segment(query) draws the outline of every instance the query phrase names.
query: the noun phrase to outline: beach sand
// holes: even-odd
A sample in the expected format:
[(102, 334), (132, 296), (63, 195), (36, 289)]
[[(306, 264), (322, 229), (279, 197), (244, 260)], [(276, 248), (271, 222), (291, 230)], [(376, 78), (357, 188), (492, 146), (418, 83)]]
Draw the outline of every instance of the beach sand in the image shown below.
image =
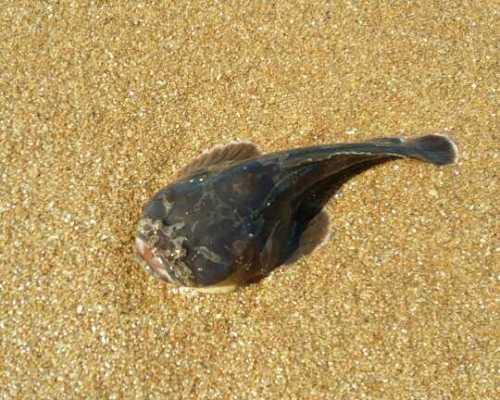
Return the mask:
[[(499, 194), (498, 56), (495, 1), (474, 2), (434, 1), (412, 2), (238, 2), (192, 3), (95, 1), (3, 1), (0, 14), (0, 399), (497, 399), (498, 346)], [(239, 139), (254, 142), (264, 152), (323, 143), (349, 142), (390, 135), (414, 136), (438, 131), (456, 140), (461, 155), (456, 165), (439, 168), (412, 161), (398, 161), (377, 167), (351, 180), (326, 208), (332, 219), (331, 241), (292, 265), (278, 270), (261, 282), (226, 295), (191, 295), (148, 276), (134, 260), (134, 232), (143, 203), (174, 176), (175, 172), (207, 148)]]

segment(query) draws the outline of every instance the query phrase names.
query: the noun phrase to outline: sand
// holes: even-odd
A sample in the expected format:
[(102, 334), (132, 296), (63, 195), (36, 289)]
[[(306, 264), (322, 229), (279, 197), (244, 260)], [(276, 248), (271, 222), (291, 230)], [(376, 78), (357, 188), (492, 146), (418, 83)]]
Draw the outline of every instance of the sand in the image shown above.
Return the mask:
[[(2, 1), (0, 15), (0, 399), (498, 399), (499, 337), (498, 310), (499, 242), (499, 160), (497, 19), (498, 1), (348, 2), (177, 2), (71, 1)], [(438, 168), (406, 160), (380, 166), (352, 180), (327, 207), (332, 219), (332, 237), (327, 244), (291, 266), (277, 270), (264, 281), (227, 295), (188, 295), (148, 276), (134, 260), (134, 231), (143, 203), (183, 166), (205, 149), (237, 139), (253, 141), (265, 152), (313, 144), (356, 141), (387, 135), (415, 135), (444, 132), (457, 141), (461, 157), (455, 166)]]

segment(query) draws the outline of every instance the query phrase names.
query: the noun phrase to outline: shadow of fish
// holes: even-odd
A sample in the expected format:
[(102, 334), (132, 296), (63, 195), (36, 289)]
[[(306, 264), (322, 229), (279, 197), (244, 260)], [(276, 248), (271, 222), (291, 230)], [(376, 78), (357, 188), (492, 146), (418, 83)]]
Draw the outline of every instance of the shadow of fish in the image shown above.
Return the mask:
[(414, 139), (382, 138), (360, 143), (329, 145), (301, 148), (263, 155), (250, 143), (232, 143), (206, 152), (181, 171), (174, 182), (156, 193), (144, 207), (138, 226), (136, 245), (139, 257), (147, 271), (157, 277), (181, 286), (192, 287), (205, 292), (226, 292), (246, 283), (260, 279), (277, 267), (318, 245), (328, 232), (328, 218), (322, 208), (339, 187), (352, 176), (377, 164), (398, 158), (411, 158), (437, 165), (453, 164), (457, 155), (456, 146), (449, 138), (439, 135), (428, 135)]

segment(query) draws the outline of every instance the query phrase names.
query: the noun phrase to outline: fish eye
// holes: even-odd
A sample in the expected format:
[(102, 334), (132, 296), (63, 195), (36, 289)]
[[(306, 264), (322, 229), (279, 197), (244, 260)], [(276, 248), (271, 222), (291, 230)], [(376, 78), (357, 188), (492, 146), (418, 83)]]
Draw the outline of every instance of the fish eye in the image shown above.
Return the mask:
[(145, 216), (152, 219), (153, 220), (161, 220), (166, 216), (166, 212), (165, 207), (163, 203), (160, 199), (154, 199), (149, 202), (148, 202), (144, 208), (143, 212), (144, 216)]

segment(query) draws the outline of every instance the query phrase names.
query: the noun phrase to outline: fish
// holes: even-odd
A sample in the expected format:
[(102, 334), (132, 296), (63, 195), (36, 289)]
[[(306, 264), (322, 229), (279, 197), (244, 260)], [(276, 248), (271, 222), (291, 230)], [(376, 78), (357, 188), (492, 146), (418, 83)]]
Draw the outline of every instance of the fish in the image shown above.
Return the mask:
[(323, 208), (344, 183), (356, 175), (376, 165), (398, 159), (408, 158), (440, 166), (454, 163), (457, 158), (457, 146), (449, 137), (439, 134), (431, 134), (414, 138), (394, 137), (379, 138), (357, 143), (344, 143), (297, 148), (263, 155), (254, 144), (247, 142), (232, 142), (203, 153), (180, 171), (172, 182), (154, 194), (144, 206), (138, 223), (135, 244), (137, 257), (147, 272), (159, 279), (204, 293), (226, 293), (266, 277), (276, 268), (289, 262), (302, 254), (307, 254), (322, 243), (330, 230), (330, 220)]

